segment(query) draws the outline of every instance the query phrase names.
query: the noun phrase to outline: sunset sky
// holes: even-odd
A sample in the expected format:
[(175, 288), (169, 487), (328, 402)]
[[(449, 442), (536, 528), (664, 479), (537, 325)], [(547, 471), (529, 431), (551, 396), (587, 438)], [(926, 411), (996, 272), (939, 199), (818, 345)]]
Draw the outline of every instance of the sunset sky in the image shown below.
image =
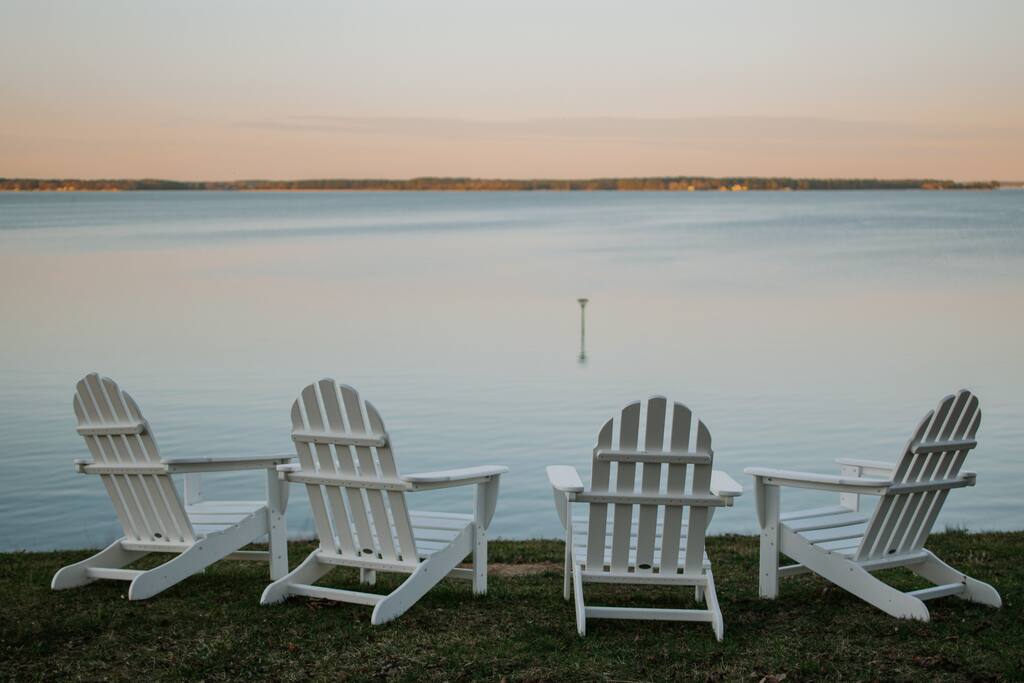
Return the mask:
[(155, 177), (181, 179), (461, 176), (521, 178), (665, 175), (756, 175), (1024, 179), (1024, 3), (1017, 0), (960, 2), (550, 2), (169, 2), (4, 0), (0, 5), (0, 177)]

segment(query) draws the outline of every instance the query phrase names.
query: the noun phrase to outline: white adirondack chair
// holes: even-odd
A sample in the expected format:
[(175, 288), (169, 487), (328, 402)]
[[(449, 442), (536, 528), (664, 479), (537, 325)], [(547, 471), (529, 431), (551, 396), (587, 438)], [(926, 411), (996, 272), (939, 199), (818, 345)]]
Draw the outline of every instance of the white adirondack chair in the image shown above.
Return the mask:
[[(841, 474), (837, 476), (753, 467), (744, 471), (754, 477), (757, 513), (761, 528), (759, 593), (764, 598), (776, 598), (779, 578), (813, 571), (892, 616), (927, 621), (930, 615), (923, 601), (950, 595), (996, 607), (1002, 605), (997, 590), (952, 568), (923, 547), (950, 490), (975, 484), (975, 472), (960, 471), (967, 455), (977, 444), (975, 437), (982, 417), (977, 398), (966, 390), (946, 397), (921, 420), (896, 463), (840, 457)], [(780, 488), (784, 486), (840, 492), (839, 505), (784, 513), (780, 513)], [(937, 585), (905, 594), (871, 575), (873, 571), (902, 566)], [(860, 512), (860, 495), (880, 496), (871, 515)], [(796, 564), (779, 567), (779, 552), (796, 560)]]
[[(705, 534), (716, 507), (733, 505), (733, 498), (742, 494), (742, 487), (722, 471), (712, 471), (713, 456), (710, 432), (698, 420), (694, 444), (691, 448), (691, 411), (681, 403), (670, 404), (661, 396), (647, 400), (645, 426), (640, 448), (641, 402), (632, 403), (622, 410), (616, 437), (614, 417), (601, 428), (593, 454), (591, 489), (587, 492), (576, 470), (570, 466), (551, 466), (546, 469), (566, 539), (564, 597), (568, 601), (573, 588), (578, 633), (585, 636), (587, 618), (647, 619), (710, 622), (718, 641), (724, 636), (724, 624), (715, 589), (711, 564), (705, 552)], [(586, 606), (583, 585), (588, 582), (625, 584), (694, 586), (697, 600), (706, 602), (706, 609), (662, 609)], [(586, 504), (588, 517), (576, 517), (573, 504)], [(636, 481), (636, 464), (642, 465), (640, 483)], [(610, 484), (612, 463), (615, 467), (614, 485)], [(608, 506), (614, 507), (609, 530)], [(667, 448), (664, 433), (669, 423)]]
[[(487, 529), (495, 512), (500, 476), (509, 469), (501, 466), (484, 466), (404, 476), (399, 475), (391, 449), (391, 442), (378, 411), (349, 385), (339, 385), (331, 378), (307, 386), (292, 406), (292, 436), (300, 463), (277, 468), (288, 482), (305, 484), (320, 545), (295, 570), (266, 587), (260, 603), (278, 603), (292, 594), (372, 606), (371, 624), (379, 625), (399, 617), (445, 576), (472, 580), (474, 594), (487, 593)], [(475, 484), (474, 514), (409, 511), (406, 501), (406, 492)], [(320, 587), (312, 584), (338, 566), (359, 568), (361, 583), (373, 585), (377, 571), (410, 574), (409, 578), (388, 595)], [(457, 568), (468, 555), (473, 554), (473, 568)]]
[[(286, 574), (288, 566), (285, 519), (286, 489), (277, 478), (275, 467), (291, 460), (290, 455), (260, 457), (161, 459), (151, 428), (133, 398), (112, 380), (92, 372), (77, 383), (74, 406), (80, 432), (94, 460), (74, 460), (78, 472), (99, 475), (111, 499), (125, 535), (100, 552), (83, 561), (61, 568), (53, 577), (51, 587), (56, 590), (76, 587), (101, 579), (130, 580), (128, 598), (133, 601), (151, 597), (222, 559), (268, 561), (272, 579)], [(267, 469), (268, 501), (203, 501), (198, 476), (204, 472)], [(123, 568), (150, 553), (173, 553), (177, 556), (150, 570), (131, 570)], [(267, 537), (270, 551), (240, 551), (244, 546)], [(184, 504), (170, 475), (186, 474)]]

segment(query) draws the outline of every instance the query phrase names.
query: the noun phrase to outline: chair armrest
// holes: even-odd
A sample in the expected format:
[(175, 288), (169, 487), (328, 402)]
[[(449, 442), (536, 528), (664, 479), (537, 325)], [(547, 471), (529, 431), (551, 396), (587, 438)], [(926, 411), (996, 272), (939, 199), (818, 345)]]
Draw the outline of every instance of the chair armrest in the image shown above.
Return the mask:
[(575, 467), (563, 465), (545, 467), (549, 482), (552, 487), (552, 492), (556, 509), (561, 525), (567, 531), (566, 542), (568, 549), (572, 541), (572, 532), (571, 503), (576, 499), (576, 494), (584, 492), (584, 486)]
[(894, 463), (856, 458), (844, 458), (836, 458), (836, 463), (843, 466), (847, 466), (859, 468), (862, 474), (885, 476), (891, 476), (898, 466)]
[(401, 479), (411, 485), (411, 490), (422, 490), (451, 487), (484, 482), (508, 472), (508, 468), (504, 466), (480, 466), (413, 474), (401, 476)]
[(182, 473), (227, 471), (253, 469), (273, 469), (294, 459), (294, 455), (275, 455), (247, 456), (238, 458), (220, 457), (203, 457), (166, 459), (161, 461), (170, 473)]
[(844, 492), (853, 492), (865, 494), (883, 495), (892, 484), (891, 480), (823, 474), (755, 467), (744, 469), (745, 473), (772, 485), (814, 489), (821, 490), (836, 490)]
[(714, 470), (712, 474), (710, 486), (710, 491), (713, 495), (729, 499), (729, 505), (732, 498), (742, 495), (743, 491), (743, 487), (729, 475), (723, 471)]
[(575, 468), (571, 466), (563, 466), (548, 466), (546, 469), (547, 476), (552, 488), (558, 491), (569, 493), (579, 493), (584, 491), (584, 486)]
[(466, 485), (476, 485), (476, 491), (474, 495), (474, 523), (480, 525), (485, 529), (490, 525), (495, 512), (501, 475), (508, 472), (508, 467), (491, 465), (406, 475), (400, 478), (408, 484), (410, 491), (428, 490)]

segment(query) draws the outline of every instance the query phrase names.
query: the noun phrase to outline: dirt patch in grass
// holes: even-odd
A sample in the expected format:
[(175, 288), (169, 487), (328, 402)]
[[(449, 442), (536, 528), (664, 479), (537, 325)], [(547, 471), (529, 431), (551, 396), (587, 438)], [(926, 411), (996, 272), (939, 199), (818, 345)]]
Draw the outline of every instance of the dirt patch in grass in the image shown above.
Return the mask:
[(554, 573), (561, 574), (563, 567), (562, 563), (546, 562), (540, 562), (538, 563), (518, 564), (498, 563), (489, 565), (488, 570), (489, 576), (509, 578), (532, 576)]

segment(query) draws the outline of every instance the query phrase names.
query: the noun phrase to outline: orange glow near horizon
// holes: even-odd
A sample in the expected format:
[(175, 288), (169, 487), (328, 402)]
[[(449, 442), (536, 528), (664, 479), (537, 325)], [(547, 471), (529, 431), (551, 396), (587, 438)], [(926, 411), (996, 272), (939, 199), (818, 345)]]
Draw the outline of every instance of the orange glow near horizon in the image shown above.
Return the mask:
[(1024, 4), (997, 0), (937, 7), (931, 3), (834, 5), (799, 1), (705, 6), (657, 2), (638, 7), (584, 3), (522, 3), (510, 8), (464, 2), (376, 5), (305, 2), (297, 5), (177, 3), (171, 6), (116, 2), (97, 4), (11, 0), (0, 8), (0, 177), (155, 177), (186, 180), (449, 176), (536, 178), (668, 175), (1024, 179), (1024, 45), (1015, 34), (1024, 23)]

